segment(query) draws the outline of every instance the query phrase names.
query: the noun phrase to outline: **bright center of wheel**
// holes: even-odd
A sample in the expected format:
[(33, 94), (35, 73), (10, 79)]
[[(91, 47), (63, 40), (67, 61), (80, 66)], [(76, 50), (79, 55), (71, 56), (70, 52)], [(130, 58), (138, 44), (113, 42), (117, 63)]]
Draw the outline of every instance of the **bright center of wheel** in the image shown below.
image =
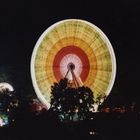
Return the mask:
[(80, 47), (74, 46), (67, 46), (65, 47), (64, 47), (58, 51), (54, 58), (53, 65), (53, 69), (54, 75), (57, 81), (58, 81), (63, 78), (64, 78), (68, 71), (75, 72), (73, 73), (83, 81), (81, 82), (85, 82), (85, 81), (87, 78), (89, 73), (90, 67), (89, 60), (87, 55)]

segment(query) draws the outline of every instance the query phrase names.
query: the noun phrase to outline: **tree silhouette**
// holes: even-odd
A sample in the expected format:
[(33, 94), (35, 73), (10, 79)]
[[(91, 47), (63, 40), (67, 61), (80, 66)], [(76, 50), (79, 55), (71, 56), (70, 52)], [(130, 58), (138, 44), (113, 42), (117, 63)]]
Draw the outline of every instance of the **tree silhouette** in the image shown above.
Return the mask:
[(1, 86), (0, 93), (0, 127), (2, 127), (7, 125), (12, 124), (15, 118), (15, 114), (18, 106), (18, 101), (15, 94), (15, 91), (12, 91), (7, 88), (3, 86), (2, 88)]
[(0, 112), (7, 113), (8, 113), (8, 114), (12, 112), (16, 109), (18, 105), (18, 101), (15, 95), (15, 92), (14, 91), (10, 91), (6, 89), (1, 92), (0, 93)]
[(59, 83), (54, 83), (54, 84), (51, 88), (51, 108), (58, 116), (61, 121), (75, 121), (88, 119), (87, 118), (90, 112), (94, 109), (93, 106), (94, 102), (93, 97), (93, 93), (90, 88), (82, 86), (82, 87), (75, 88), (69, 87), (69, 83), (68, 79), (64, 78), (65, 79), (61, 79)]

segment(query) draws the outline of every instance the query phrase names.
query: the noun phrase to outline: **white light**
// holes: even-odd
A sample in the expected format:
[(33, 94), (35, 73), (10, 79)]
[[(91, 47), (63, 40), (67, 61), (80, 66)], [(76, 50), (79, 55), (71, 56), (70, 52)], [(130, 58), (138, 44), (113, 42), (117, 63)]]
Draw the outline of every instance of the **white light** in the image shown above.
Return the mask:
[(91, 135), (92, 135), (92, 132), (88, 133)]
[(95, 112), (94, 108), (90, 108), (89, 111), (94, 112)]
[(93, 106), (94, 106), (94, 112), (97, 112), (98, 110), (98, 104), (95, 103)]
[(77, 109), (75, 110), (76, 114), (79, 110)]
[[(67, 54), (67, 55), (63, 57), (60, 63), (60, 71), (63, 76), (65, 76), (68, 70), (68, 67), (67, 67), (69, 63), (73, 63), (75, 67), (74, 72), (77, 77), (79, 77), (82, 71), (82, 63), (79, 57), (75, 54), (74, 54), (70, 53), (72, 54)], [(67, 78), (71, 80), (71, 75), (70, 78)]]
[(3, 120), (0, 116), (0, 127), (4, 126), (5, 124), (3, 121)]
[(1, 83), (0, 84), (0, 92), (2, 92), (6, 90), (10, 91), (10, 92), (14, 91), (14, 89), (9, 83), (3, 82)]
[(91, 135), (95, 135), (96, 132), (92, 131), (90, 131), (89, 134)]
[(81, 99), (78, 100), (80, 101), (78, 102), (83, 103), (83, 100)]
[(61, 106), (56, 107), (60, 110)]

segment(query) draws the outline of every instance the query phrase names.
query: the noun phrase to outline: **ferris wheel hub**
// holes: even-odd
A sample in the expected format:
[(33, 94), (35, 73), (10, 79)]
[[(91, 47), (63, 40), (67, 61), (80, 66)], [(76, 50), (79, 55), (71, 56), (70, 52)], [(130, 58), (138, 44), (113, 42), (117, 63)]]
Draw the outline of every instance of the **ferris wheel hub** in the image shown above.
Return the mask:
[(75, 65), (71, 62), (67, 65), (68, 70), (74, 70), (75, 69)]

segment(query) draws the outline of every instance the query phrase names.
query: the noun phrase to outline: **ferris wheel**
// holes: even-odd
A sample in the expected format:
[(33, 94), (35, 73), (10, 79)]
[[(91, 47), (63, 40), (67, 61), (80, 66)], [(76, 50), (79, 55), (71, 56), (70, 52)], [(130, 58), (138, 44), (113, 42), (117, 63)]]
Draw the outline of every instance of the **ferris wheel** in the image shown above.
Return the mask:
[(109, 40), (103, 32), (95, 25), (84, 20), (74, 19), (70, 19), (66, 20), (63, 20), (54, 24), (47, 29), (41, 36), (37, 42), (33, 51), (31, 62), (31, 76), (34, 88), (37, 95), (43, 104), (45, 104), (49, 109), (50, 105), (50, 99), (51, 87), (53, 84), (66, 76), (70, 79), (73, 77), (68, 74), (68, 71), (71, 71), (81, 84), (88, 87), (93, 90), (95, 99), (100, 96), (103, 97), (108, 96), (113, 86), (115, 78), (116, 72), (116, 61), (113, 49), (111, 44)]

